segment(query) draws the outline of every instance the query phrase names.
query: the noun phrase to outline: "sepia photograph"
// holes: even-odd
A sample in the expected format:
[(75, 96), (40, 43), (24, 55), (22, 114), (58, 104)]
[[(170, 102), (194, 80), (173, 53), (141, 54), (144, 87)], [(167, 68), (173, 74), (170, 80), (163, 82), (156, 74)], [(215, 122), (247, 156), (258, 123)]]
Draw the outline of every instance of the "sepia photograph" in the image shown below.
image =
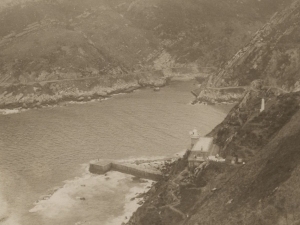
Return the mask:
[(0, 0), (0, 225), (300, 225), (300, 0)]

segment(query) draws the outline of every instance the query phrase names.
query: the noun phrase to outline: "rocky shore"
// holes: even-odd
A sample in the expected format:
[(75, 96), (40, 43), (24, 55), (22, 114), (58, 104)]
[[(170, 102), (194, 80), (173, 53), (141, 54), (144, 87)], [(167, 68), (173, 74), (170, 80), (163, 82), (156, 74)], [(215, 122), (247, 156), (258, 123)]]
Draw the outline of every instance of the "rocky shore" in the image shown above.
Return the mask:
[(270, 92), (276, 95), (287, 93), (287, 91), (279, 87), (270, 85), (266, 82), (260, 79), (256, 79), (258, 80), (253, 80), (250, 84), (246, 86), (216, 87), (210, 85), (206, 82), (200, 85), (200, 87), (190, 92), (196, 97), (192, 104), (201, 103), (214, 105), (212, 104), (228, 104), (237, 103), (250, 91), (261, 91)]
[[(178, 160), (181, 161), (180, 154), (178, 154), (174, 157), (170, 158), (145, 159), (122, 160), (118, 160), (117, 162), (132, 167), (148, 170), (156, 171), (160, 172), (164, 174), (164, 180), (167, 180), (170, 173), (171, 169)], [(127, 205), (131, 205), (130, 210), (124, 210), (127, 212), (123, 216), (123, 221), (122, 225), (124, 225), (129, 221), (136, 210), (146, 202), (148, 201), (151, 196), (151, 193), (154, 193), (156, 189), (157, 183), (153, 181), (147, 180), (143, 178), (137, 177), (132, 177), (132, 182), (137, 183), (146, 184), (144, 189), (139, 191), (132, 194)], [(109, 174), (112, 172), (104, 173), (105, 179), (110, 179)], [(129, 208), (126, 205), (125, 208)]]
[(168, 84), (170, 78), (166, 77), (158, 77), (160, 78), (134, 80), (126, 81), (122, 80), (108, 81), (104, 81), (98, 78), (92, 79), (68, 81), (62, 81), (43, 83), (43, 82), (27, 85), (19, 84), (3, 86), (0, 86), (0, 113), (5, 114), (6, 110), (15, 111), (20, 111), (30, 109), (54, 106), (60, 105), (64, 105), (70, 102), (87, 102), (95, 100), (101, 100), (109, 98), (116, 94), (125, 93), (130, 93), (138, 89), (149, 87), (162, 87)]
[(193, 102), (193, 104), (199, 103), (210, 104), (208, 105), (221, 104), (231, 104), (236, 103), (244, 96), (247, 89), (242, 87), (237, 87), (233, 88), (215, 88), (217, 89), (211, 88), (200, 88), (193, 91), (194, 95), (197, 93), (196, 98)]
[[(132, 163), (139, 166), (154, 169), (156, 169), (160, 171), (164, 174), (165, 178), (161, 181), (153, 183), (152, 185), (146, 192), (137, 194), (136, 197), (131, 199), (132, 201), (138, 199), (139, 199), (138, 204), (142, 206), (145, 204), (148, 205), (150, 201), (152, 205), (153, 201), (152, 200), (153, 196), (157, 193), (157, 190), (161, 188), (162, 184), (163, 183), (167, 182), (174, 171), (174, 166), (175, 168), (178, 163), (183, 161), (181, 157), (175, 157), (177, 158), (172, 158), (156, 160), (136, 160), (130, 163)], [(134, 221), (138, 220), (140, 213), (139, 211), (135, 211), (129, 220), (126, 219), (127, 223), (122, 223), (122, 225), (128, 225), (135, 224)], [(138, 179), (139, 183), (143, 181)], [(185, 158), (186, 154), (185, 156), (182, 156)], [(151, 219), (148, 221), (152, 221)]]

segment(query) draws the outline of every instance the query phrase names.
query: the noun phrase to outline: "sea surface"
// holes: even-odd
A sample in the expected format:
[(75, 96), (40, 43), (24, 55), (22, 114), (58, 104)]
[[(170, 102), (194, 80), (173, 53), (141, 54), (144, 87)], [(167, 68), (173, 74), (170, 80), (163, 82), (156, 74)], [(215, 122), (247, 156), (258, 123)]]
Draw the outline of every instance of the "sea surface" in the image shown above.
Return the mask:
[(99, 225), (118, 225), (127, 220), (137, 205), (137, 200), (131, 201), (135, 194), (149, 189), (151, 182), (140, 183), (135, 181), (130, 175), (126, 175), (116, 172), (109, 172), (107, 176), (90, 174), (87, 169), (89, 161), (97, 158), (116, 159), (151, 158), (170, 156), (185, 150), (190, 142), (189, 133), (193, 128), (197, 128), (200, 134), (204, 135), (222, 121), (232, 106), (217, 106), (191, 105), (190, 103), (194, 98), (189, 91), (195, 88), (193, 81), (184, 82), (174, 81), (168, 86), (163, 88), (158, 93), (149, 88), (133, 92), (135, 93), (117, 95), (105, 101), (99, 101), (82, 104), (70, 104), (66, 106), (31, 110), (20, 113), (0, 115), (0, 224), (23, 225), (77, 225), (82, 224)]

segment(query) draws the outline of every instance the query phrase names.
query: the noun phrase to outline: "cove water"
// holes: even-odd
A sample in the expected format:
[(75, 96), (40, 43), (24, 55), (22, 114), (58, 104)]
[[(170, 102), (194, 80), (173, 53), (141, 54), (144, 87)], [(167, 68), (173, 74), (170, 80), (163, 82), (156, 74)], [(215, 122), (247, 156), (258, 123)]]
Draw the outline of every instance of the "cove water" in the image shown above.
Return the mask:
[(138, 192), (142, 192), (150, 187), (151, 182), (141, 183), (135, 181), (130, 175), (126, 175), (116, 172), (109, 172), (108, 176), (92, 175), (87, 170), (89, 161), (96, 158), (115, 159), (147, 158), (171, 156), (186, 149), (189, 143), (189, 131), (196, 127), (203, 136), (222, 121), (231, 106), (218, 106), (190, 105), (193, 98), (189, 91), (195, 88), (192, 81), (186, 82), (175, 81), (157, 93), (150, 89), (140, 90), (130, 94), (119, 95), (105, 101), (82, 104), (70, 104), (66, 106), (26, 111), (18, 114), (0, 115), (0, 224), (11, 225), (78, 225), (82, 224), (99, 225), (118, 225), (127, 220), (136, 206), (136, 201), (130, 201)]

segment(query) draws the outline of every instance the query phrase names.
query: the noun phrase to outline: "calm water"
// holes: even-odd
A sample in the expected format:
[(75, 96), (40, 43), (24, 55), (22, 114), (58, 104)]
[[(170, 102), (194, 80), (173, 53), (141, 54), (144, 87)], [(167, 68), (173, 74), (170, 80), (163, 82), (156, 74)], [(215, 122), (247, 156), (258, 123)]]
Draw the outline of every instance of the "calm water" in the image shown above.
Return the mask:
[[(185, 149), (189, 143), (188, 132), (196, 127), (203, 136), (222, 121), (230, 107), (216, 107), (197, 105), (193, 106), (189, 104), (193, 99), (190, 90), (194, 88), (193, 82), (174, 82), (169, 86), (164, 88), (159, 92), (154, 92), (150, 89), (142, 90), (129, 94), (116, 96), (106, 101), (83, 104), (71, 104), (65, 107), (61, 107), (32, 110), (18, 114), (0, 115), (0, 224), (48, 225), (111, 224), (119, 224), (124, 219), (124, 215), (134, 203), (124, 204), (137, 192), (143, 190), (148, 184), (138, 184), (133, 182), (130, 176), (114, 172), (109, 174), (109, 178), (89, 174), (86, 170), (89, 161), (98, 158), (124, 159), (145, 157), (170, 156)], [(84, 196), (86, 200), (82, 201), (77, 199)], [(36, 200), (42, 200), (35, 204)]]

